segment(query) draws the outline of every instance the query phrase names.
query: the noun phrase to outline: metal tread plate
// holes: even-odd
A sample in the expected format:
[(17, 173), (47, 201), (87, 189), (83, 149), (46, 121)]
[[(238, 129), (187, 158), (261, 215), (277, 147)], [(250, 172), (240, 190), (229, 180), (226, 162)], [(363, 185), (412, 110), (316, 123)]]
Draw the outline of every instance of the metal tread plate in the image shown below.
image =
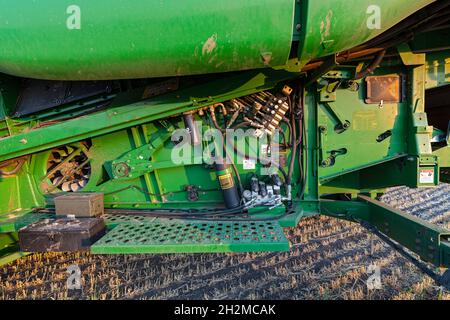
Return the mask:
[[(22, 228), (43, 219), (50, 219), (55, 218), (55, 213), (42, 213), (36, 212), (36, 213), (27, 211), (19, 214), (11, 214), (0, 220), (0, 233), (16, 232)], [(131, 224), (139, 224), (152, 222), (158, 219), (155, 218), (137, 215), (119, 214), (109, 214), (107, 213), (103, 215), (105, 223), (109, 229), (114, 228), (120, 224), (126, 223)], [(304, 213), (303, 210), (299, 210), (299, 211), (286, 217), (276, 220), (283, 228), (296, 226)], [(254, 215), (253, 219), (258, 220), (258, 218), (266, 218), (279, 215), (281, 213), (277, 211), (270, 216), (267, 212), (262, 215)], [(234, 219), (231, 216), (230, 219)], [(174, 219), (168, 219), (169, 221)]]
[[(21, 213), (8, 215), (2, 219), (0, 219), (0, 233), (6, 233), (17, 232), (22, 228), (29, 225), (44, 219), (55, 219), (55, 213), (47, 213), (31, 212), (27, 211)], [(110, 228), (113, 228), (122, 223), (133, 223), (140, 224), (154, 220), (154, 218), (150, 218), (143, 216), (119, 215), (113, 215), (105, 214), (104, 216), (106, 225)]]
[(242, 222), (232, 221), (217, 222), (211, 221), (197, 221), (165, 220), (157, 219), (152, 222), (134, 223), (120, 223), (91, 247), (91, 252), (97, 254), (125, 254), (148, 253), (191, 253), (214, 252), (252, 252), (275, 251), (289, 251), (289, 243), (284, 234), (282, 229), (277, 222), (267, 221)]
[(142, 215), (138, 215), (116, 214), (109, 214), (105, 213), (103, 216), (108, 227), (110, 229), (114, 228), (121, 224), (136, 224), (140, 225), (144, 223), (150, 223), (160, 219), (158, 219), (153, 217), (147, 217)]

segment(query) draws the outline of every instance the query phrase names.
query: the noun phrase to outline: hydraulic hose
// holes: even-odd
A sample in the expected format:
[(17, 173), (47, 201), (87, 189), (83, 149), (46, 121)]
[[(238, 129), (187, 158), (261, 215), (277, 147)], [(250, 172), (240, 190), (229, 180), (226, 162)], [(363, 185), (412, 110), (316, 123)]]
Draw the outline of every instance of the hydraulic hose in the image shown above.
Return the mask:
[(375, 58), (368, 67), (364, 70), (357, 73), (355, 79), (353, 80), (358, 80), (363, 78), (374, 72), (376, 68), (378, 68), (384, 57), (386, 53), (386, 50), (383, 50), (379, 52)]
[(288, 180), (286, 181), (287, 185), (291, 185), (294, 166), (297, 152), (297, 142), (296, 125), (295, 120), (294, 107), (292, 103), (291, 102), (290, 97), (288, 97), (288, 102), (290, 107), (291, 113), (291, 127), (292, 131), (291, 136), (291, 143), (292, 147), (291, 156), (288, 172), (287, 177)]
[(235, 174), (238, 181), (239, 190), (240, 194), (242, 194), (244, 190), (239, 172), (234, 162), (230, 156), (226, 148), (224, 134), (225, 136), (225, 130), (221, 129), (219, 125), (216, 118), (214, 106), (211, 106), (210, 109), (211, 120), (218, 131), (219, 130), (221, 133), (222, 145), (223, 145), (226, 157), (229, 160)]

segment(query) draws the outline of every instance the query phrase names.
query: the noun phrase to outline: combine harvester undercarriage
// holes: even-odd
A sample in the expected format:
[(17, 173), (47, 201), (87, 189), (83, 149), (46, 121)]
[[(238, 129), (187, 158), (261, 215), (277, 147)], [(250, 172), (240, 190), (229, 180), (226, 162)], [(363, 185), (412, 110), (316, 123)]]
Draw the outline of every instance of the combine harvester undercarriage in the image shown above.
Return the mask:
[[(6, 31), (0, 30), (0, 132), (0, 264), (9, 262), (29, 252), (46, 251), (88, 250), (96, 254), (171, 253), (288, 251), (290, 246), (282, 228), (295, 227), (302, 218), (321, 214), (358, 223), (378, 231), (418, 255), (422, 260), (439, 267), (450, 267), (450, 230), (444, 229), (387, 206), (377, 200), (387, 188), (404, 185), (414, 188), (433, 187), (450, 180), (450, 6), (444, 2), (414, 1), (397, 16), (389, 10), (397, 1), (377, 1), (383, 11), (383, 28), (365, 30), (368, 1), (347, 1), (345, 6), (322, 8), (319, 1), (268, 1), (260, 1), (252, 13), (260, 19), (273, 21), (270, 30), (250, 29), (248, 39), (225, 31), (232, 27), (226, 19), (202, 19), (204, 29), (183, 39), (182, 49), (155, 38), (162, 52), (153, 47), (143, 48), (155, 64), (145, 62), (141, 69), (135, 65), (137, 57), (123, 66), (114, 57), (103, 64), (86, 54), (92, 44), (80, 36), (75, 40), (62, 40), (61, 48), (49, 48), (33, 62), (36, 41), (24, 44), (13, 58), (3, 46), (12, 45)], [(78, 48), (63, 59), (57, 55), (69, 47), (64, 41), (75, 41)], [(352, 3), (362, 14), (349, 21), (346, 7)], [(96, 5), (81, 0), (81, 11), (96, 10)], [(204, 5), (203, 12), (218, 15), (219, 9)], [(25, 32), (19, 20), (14, 42)], [(166, 13), (159, 26), (150, 26), (162, 31), (168, 18)], [(83, 32), (96, 24), (81, 20)], [(188, 22), (180, 21), (181, 27), (192, 28)], [(48, 44), (61, 38), (49, 36)], [(246, 5), (238, 17), (248, 14)], [(107, 60), (107, 50), (98, 56)], [(239, 2), (230, 0), (230, 9)]]

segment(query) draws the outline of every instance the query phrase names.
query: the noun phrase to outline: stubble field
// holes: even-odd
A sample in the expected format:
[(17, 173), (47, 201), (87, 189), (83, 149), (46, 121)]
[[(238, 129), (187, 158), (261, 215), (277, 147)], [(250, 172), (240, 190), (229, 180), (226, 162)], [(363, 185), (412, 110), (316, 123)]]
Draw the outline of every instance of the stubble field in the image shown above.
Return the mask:
[[(0, 299), (450, 299), (450, 292), (436, 283), (393, 249), (358, 225), (326, 217), (312, 217), (303, 220), (300, 225), (287, 231), (292, 247), (290, 252), (280, 253), (141, 255), (96, 256), (85, 253), (65, 254), (33, 254), (0, 268)], [(393, 188), (383, 196), (382, 201), (428, 221), (450, 227), (450, 185), (444, 184), (434, 189), (423, 189)], [(68, 290), (66, 285), (68, 276), (67, 267), (76, 263), (81, 268), (82, 290)], [(381, 273), (381, 289), (368, 290), (366, 282), (370, 275), (367, 271), (370, 265), (379, 266)]]

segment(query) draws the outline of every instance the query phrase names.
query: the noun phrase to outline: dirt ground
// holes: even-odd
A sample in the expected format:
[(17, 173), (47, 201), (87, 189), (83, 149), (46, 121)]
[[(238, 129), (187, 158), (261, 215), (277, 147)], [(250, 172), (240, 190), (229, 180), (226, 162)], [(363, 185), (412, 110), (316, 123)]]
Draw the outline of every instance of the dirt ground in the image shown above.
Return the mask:
[[(302, 221), (298, 228), (288, 229), (288, 237), (293, 245), (290, 252), (282, 253), (216, 254), (97, 256), (86, 254), (33, 254), (0, 268), (0, 299), (450, 299), (450, 292), (441, 287), (398, 253), (358, 225), (325, 217), (312, 217)], [(445, 184), (435, 189), (412, 190), (407, 188), (394, 188), (384, 195), (382, 200), (386, 203), (429, 221), (450, 227), (450, 185)], [(82, 290), (67, 290), (67, 267), (76, 263), (82, 271)], [(380, 267), (381, 289), (369, 290), (366, 282), (370, 275), (367, 271), (371, 264)]]

